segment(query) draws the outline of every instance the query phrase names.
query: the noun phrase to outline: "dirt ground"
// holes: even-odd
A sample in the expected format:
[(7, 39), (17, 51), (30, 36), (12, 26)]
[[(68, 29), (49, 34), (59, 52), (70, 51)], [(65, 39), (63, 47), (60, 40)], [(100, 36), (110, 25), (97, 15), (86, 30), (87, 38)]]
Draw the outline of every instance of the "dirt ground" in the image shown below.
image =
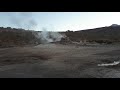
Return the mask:
[(119, 45), (94, 45), (80, 46), (70, 45), (50, 44), (41, 44), (41, 45), (29, 47), (22, 47), (4, 48), (0, 48), (0, 78), (119, 78), (120, 76), (120, 65), (105, 67), (96, 66), (99, 64), (111, 62), (118, 61), (120, 60), (120, 49)]

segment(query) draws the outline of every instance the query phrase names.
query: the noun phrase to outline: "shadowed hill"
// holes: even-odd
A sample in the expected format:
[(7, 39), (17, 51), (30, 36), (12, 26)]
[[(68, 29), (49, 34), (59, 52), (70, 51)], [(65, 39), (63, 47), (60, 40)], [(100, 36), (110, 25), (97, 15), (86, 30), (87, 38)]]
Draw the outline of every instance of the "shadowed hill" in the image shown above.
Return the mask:
[(115, 26), (103, 27), (97, 28), (84, 30), (76, 31), (72, 32), (74, 31), (70, 31), (68, 30), (67, 32), (63, 32), (73, 41), (75, 41), (86, 40), (90, 42), (95, 41), (97, 42), (101, 41), (105, 42), (103, 41), (108, 42), (119, 42), (120, 40), (120, 26), (118, 25), (119, 26)]
[(34, 31), (27, 30), (21, 29), (17, 29), (9, 27), (6, 28), (0, 27), (0, 47), (8, 47), (17, 46), (30, 45), (34, 45), (38, 43), (39, 43), (39, 40), (34, 36), (36, 35), (33, 35), (37, 33)]
[[(85, 40), (89, 42), (105, 43), (111, 44), (110, 43), (116, 42), (120, 42), (120, 25), (114, 25), (107, 27), (103, 27), (91, 29), (76, 31), (71, 31), (69, 30), (65, 32), (61, 32), (59, 33), (66, 34), (67, 38), (68, 36), (70, 40), (74, 41), (78, 41), (78, 42), (82, 40)], [(18, 29), (9, 27), (5, 28), (4, 27), (0, 27), (0, 47), (10, 47), (19, 46), (32, 45), (36, 45), (41, 43), (40, 38), (38, 39), (36, 36), (36, 35), (38, 31), (26, 30), (22, 29)], [(39, 32), (41, 32), (40, 30)]]

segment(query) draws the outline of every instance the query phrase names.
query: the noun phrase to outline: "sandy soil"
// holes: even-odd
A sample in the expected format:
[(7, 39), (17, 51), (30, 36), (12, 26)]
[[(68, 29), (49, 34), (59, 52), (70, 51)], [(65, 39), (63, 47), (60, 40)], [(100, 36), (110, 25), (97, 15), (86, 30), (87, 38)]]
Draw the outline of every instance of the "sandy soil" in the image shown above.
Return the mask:
[(5, 48), (1, 48), (0, 51), (0, 78), (119, 78), (120, 76), (120, 65), (113, 66), (107, 67), (100, 67), (96, 65), (103, 63), (107, 63), (120, 60), (120, 49), (119, 45), (95, 45), (81, 46), (67, 45), (53, 44), (49, 44), (43, 45), (42, 44), (37, 46), (31, 47), (23, 47)]

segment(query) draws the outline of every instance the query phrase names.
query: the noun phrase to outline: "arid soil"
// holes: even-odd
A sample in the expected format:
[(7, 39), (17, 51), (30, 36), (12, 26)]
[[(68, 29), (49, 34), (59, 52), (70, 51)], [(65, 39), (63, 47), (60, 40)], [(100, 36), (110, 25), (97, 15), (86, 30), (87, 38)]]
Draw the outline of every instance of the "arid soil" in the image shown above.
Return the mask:
[(41, 45), (29, 47), (22, 47), (4, 48), (0, 48), (0, 78), (119, 78), (120, 76), (120, 65), (104, 67), (96, 66), (99, 64), (112, 62), (120, 60), (120, 49), (119, 45), (92, 45), (82, 46), (70, 45), (50, 44), (41, 44)]

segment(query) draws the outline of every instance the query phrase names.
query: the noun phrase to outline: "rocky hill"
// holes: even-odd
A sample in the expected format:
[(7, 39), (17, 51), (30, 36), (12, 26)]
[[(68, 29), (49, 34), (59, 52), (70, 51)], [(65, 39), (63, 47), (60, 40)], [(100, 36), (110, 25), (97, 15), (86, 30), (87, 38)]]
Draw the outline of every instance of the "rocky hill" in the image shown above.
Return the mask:
[(34, 31), (29, 30), (19, 29), (8, 27), (6, 28), (0, 27), (0, 47), (8, 47), (19, 46), (30, 45), (34, 45), (38, 43), (39, 43), (39, 40), (34, 36), (36, 35), (33, 35), (37, 33)]
[(113, 25), (106, 27), (102, 27), (91, 29), (84, 30), (74, 31), (74, 32), (69, 30), (66, 32), (61, 32), (64, 33), (71, 39), (69, 40), (75, 41), (86, 40), (90, 42), (96, 41), (97, 42), (106, 42), (110, 43), (115, 42), (120, 42), (120, 25), (113, 24)]
[[(116, 42), (120, 42), (120, 25), (113, 24), (113, 25), (105, 27), (101, 27), (97, 28), (84, 30), (72, 31), (69, 30), (65, 32), (59, 32), (66, 35), (69, 39), (69, 40), (77, 42), (83, 41), (84, 40), (88, 42), (106, 43), (110, 44)], [(19, 46), (32, 45), (36, 45), (41, 44), (40, 37), (39, 40), (36, 36), (38, 32), (39, 31), (28, 30), (20, 29), (20, 28), (18, 29), (9, 27), (5, 28), (4, 27), (0, 27), (0, 47), (10, 47)]]

